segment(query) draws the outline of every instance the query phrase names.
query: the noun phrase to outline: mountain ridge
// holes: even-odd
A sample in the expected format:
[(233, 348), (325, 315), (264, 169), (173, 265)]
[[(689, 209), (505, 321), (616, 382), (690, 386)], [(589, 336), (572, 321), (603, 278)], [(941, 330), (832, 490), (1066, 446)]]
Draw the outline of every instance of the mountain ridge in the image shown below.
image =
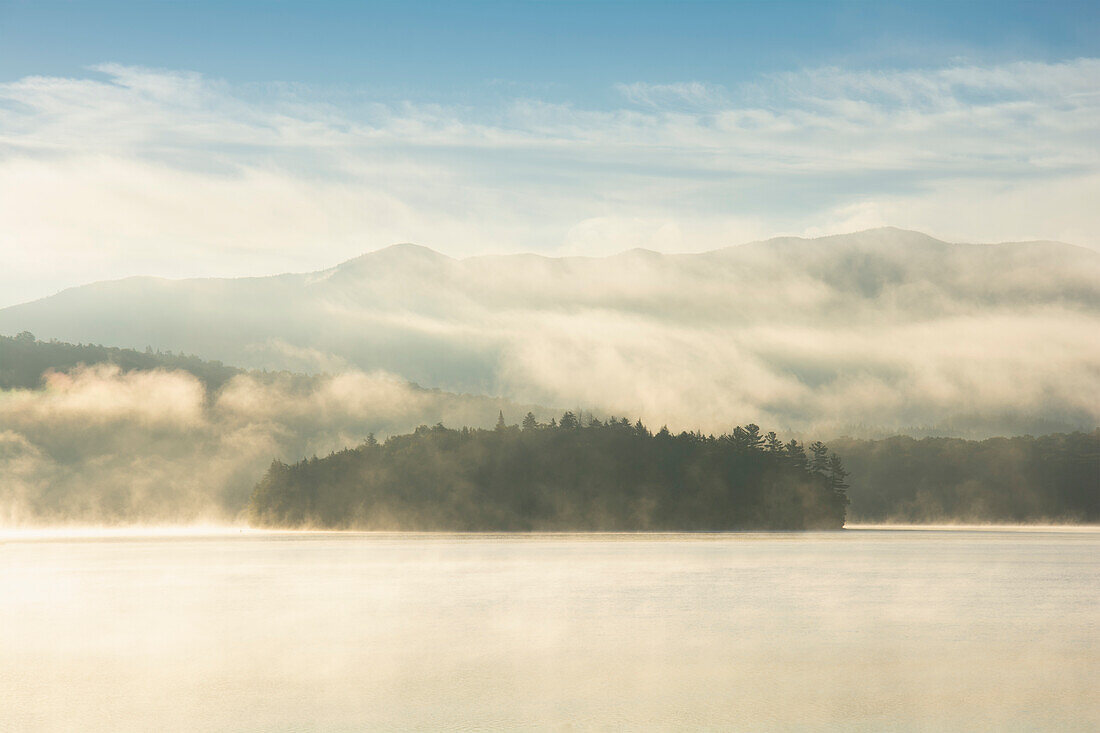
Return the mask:
[(397, 243), (369, 251), (320, 270), (275, 273), (270, 275), (204, 276), (177, 278), (152, 275), (136, 275), (94, 281), (62, 289), (55, 293), (1, 308), (0, 312), (55, 297), (69, 291), (112, 283), (143, 281), (182, 283), (201, 281), (237, 281), (308, 278), (326, 279), (342, 270), (354, 270), (366, 264), (389, 263), (411, 255), (423, 260), (454, 264), (481, 261), (528, 259), (544, 262), (560, 262), (622, 259), (637, 256), (665, 258), (692, 258), (734, 252), (748, 248), (762, 248), (815, 243), (826, 246), (880, 233), (898, 233), (912, 236), (915, 241), (951, 247), (1005, 248), (1033, 246), (1056, 247), (1079, 253), (1100, 254), (1086, 247), (1056, 240), (1029, 240), (982, 243), (968, 242), (947, 242), (918, 231), (892, 227), (877, 227), (844, 234), (824, 235), (817, 237), (779, 236), (695, 252), (663, 252), (641, 247), (636, 247), (606, 255), (557, 255), (528, 252), (472, 255), (465, 257), (454, 257), (426, 246), (410, 242)]
[(133, 279), (95, 283), (0, 311), (0, 333), (33, 332), (42, 338), (191, 353), (248, 368), (316, 372), (341, 364), (368, 371), (383, 370), (419, 384), (540, 404), (582, 405), (611, 414), (640, 408), (646, 421), (721, 429), (726, 415), (796, 431), (827, 425), (882, 424), (883, 413), (901, 425), (949, 423), (954, 415), (985, 415), (994, 434), (1000, 415), (1012, 414), (1014, 426), (1053, 423), (1090, 429), (1100, 420), (1100, 408), (1087, 395), (1100, 393), (1100, 347), (1091, 347), (1100, 328), (1100, 253), (1059, 243), (1033, 242), (959, 246), (908, 230), (878, 229), (817, 239), (779, 238), (696, 254), (666, 254), (637, 249), (599, 258), (559, 258), (528, 254), (492, 255), (455, 259), (416, 244), (401, 244), (363, 255), (322, 271), (247, 278)]

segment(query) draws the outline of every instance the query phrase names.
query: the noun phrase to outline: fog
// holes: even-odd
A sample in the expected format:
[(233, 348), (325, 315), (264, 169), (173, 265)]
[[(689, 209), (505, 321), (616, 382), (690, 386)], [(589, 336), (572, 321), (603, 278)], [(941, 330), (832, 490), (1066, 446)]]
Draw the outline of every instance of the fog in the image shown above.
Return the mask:
[[(383, 370), (431, 387), (642, 418), (647, 424), (719, 432), (749, 422), (793, 434), (870, 436), (902, 431), (975, 437), (1094, 428), (1100, 420), (1100, 253), (1050, 241), (995, 245), (948, 244), (915, 232), (881, 229), (813, 240), (778, 239), (692, 255), (666, 255), (638, 249), (607, 258), (552, 258), (524, 255), (454, 259), (413, 245), (392, 246), (318, 273), (249, 279), (172, 281), (138, 278), (67, 290), (53, 297), (0, 311), (0, 331), (31, 330), (41, 338), (180, 350), (247, 367), (308, 371)], [(276, 408), (312, 421), (359, 400), (362, 377), (339, 377), (320, 392)], [(273, 410), (271, 398), (227, 391), (219, 400), (216, 414)], [(179, 392), (163, 408), (182, 421)]]
[(503, 401), (420, 389), (386, 373), (349, 372), (309, 379), (290, 375), (239, 374), (214, 393), (208, 393), (199, 380), (185, 371), (121, 371), (113, 365), (103, 364), (47, 375), (42, 389), (0, 391), (0, 525), (229, 522), (236, 519), (256, 481), (274, 458), (291, 461), (361, 443), (372, 431), (380, 438), (441, 420), (452, 425), (491, 425), (503, 408), (518, 422), (522, 410), (531, 409), (547, 420), (549, 415), (540, 407), (511, 405)]

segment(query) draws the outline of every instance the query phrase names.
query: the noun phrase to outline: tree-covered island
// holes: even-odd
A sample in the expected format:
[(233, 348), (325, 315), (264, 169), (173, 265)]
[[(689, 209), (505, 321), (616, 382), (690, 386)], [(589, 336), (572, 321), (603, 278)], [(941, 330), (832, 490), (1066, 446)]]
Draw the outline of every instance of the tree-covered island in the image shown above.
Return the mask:
[(570, 411), (557, 421), (542, 425), (529, 413), (521, 426), (506, 426), (502, 417), (495, 430), (422, 426), (411, 434), (390, 437), (383, 445), (371, 439), (359, 447), (289, 465), (275, 461), (255, 488), (248, 508), (254, 526), (397, 530), (494, 531), (681, 531), (841, 529), (848, 502), (843, 464), (822, 443), (785, 442), (751, 424), (718, 437), (692, 433), (651, 432), (642, 423), (619, 419), (581, 421)]

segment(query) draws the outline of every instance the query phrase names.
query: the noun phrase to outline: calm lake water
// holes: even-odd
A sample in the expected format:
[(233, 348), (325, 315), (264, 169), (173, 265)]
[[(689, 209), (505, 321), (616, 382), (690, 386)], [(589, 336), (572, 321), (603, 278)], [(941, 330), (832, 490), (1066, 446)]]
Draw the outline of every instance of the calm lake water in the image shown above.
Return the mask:
[(896, 730), (1100, 730), (1100, 530), (848, 530), (838, 533), (673, 535), (434, 535), (228, 532), (77, 537), (0, 535), (0, 731), (280, 731), (529, 729)]

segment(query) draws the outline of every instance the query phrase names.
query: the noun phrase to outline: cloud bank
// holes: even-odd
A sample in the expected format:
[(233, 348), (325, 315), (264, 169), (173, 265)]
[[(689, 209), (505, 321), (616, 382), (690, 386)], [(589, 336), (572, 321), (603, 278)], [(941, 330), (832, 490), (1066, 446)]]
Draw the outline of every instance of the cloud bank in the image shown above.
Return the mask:
[(41, 296), (64, 285), (134, 274), (177, 276), (311, 270), (399, 241), (415, 241), (455, 255), (516, 251), (601, 255), (638, 246), (667, 251), (703, 251), (776, 233), (818, 235), (890, 224), (922, 230), (956, 241), (1057, 239), (1100, 248), (1100, 220), (1093, 202), (1100, 197), (1100, 59), (1084, 58), (1062, 63), (1013, 63), (876, 72), (821, 68), (767, 76), (732, 89), (699, 80), (658, 84), (623, 80), (597, 109), (524, 97), (502, 98), (494, 105), (469, 106), (378, 100), (363, 90), (314, 88), (282, 84), (236, 86), (197, 74), (103, 64), (80, 78), (28, 77), (0, 85), (0, 250), (5, 256), (4, 305)]

